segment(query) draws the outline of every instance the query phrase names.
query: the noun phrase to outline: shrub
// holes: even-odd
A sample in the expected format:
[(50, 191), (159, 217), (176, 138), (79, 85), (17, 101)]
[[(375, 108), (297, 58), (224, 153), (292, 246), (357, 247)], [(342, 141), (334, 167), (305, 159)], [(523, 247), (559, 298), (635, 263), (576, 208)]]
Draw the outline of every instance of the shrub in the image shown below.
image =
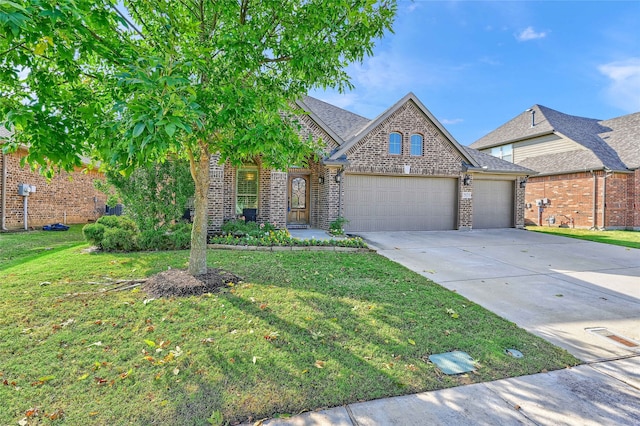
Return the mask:
[(104, 237), (101, 244), (104, 251), (134, 251), (139, 249), (137, 242), (137, 232), (134, 230), (122, 228), (110, 227), (112, 228), (105, 228)]
[(86, 225), (83, 229), (83, 235), (88, 242), (106, 251), (129, 251), (137, 249), (137, 237), (138, 231), (136, 225), (130, 218), (123, 216), (103, 216), (96, 221), (96, 223)]
[(101, 216), (95, 223), (101, 224), (108, 228), (118, 228), (125, 229), (133, 231), (137, 231), (137, 226), (133, 220), (126, 216)]
[(232, 235), (240, 237), (243, 236), (249, 236), (257, 238), (263, 237), (264, 235), (277, 230), (277, 229), (272, 223), (265, 223), (259, 224), (255, 222), (246, 222), (242, 220), (230, 220), (224, 223), (221, 229), (222, 234), (227, 235)]
[(329, 229), (329, 233), (333, 235), (344, 235), (344, 233), (343, 226), (349, 222), (346, 218), (343, 217), (339, 217), (330, 223)]
[(169, 237), (172, 243), (172, 249), (177, 250), (187, 249), (190, 247), (192, 226), (191, 224), (184, 223), (180, 223), (175, 226), (173, 230), (169, 233)]
[(141, 232), (138, 238), (138, 245), (141, 250), (180, 250), (190, 248), (191, 228), (190, 224), (181, 223), (175, 226), (156, 229), (146, 230)]
[(92, 223), (84, 226), (82, 230), (84, 237), (89, 243), (98, 247), (98, 248), (102, 248), (102, 241), (104, 237), (104, 233), (106, 228), (103, 224), (97, 223)]
[(162, 229), (149, 229), (141, 232), (138, 238), (138, 245), (141, 250), (169, 250), (172, 244), (172, 243), (166, 230)]

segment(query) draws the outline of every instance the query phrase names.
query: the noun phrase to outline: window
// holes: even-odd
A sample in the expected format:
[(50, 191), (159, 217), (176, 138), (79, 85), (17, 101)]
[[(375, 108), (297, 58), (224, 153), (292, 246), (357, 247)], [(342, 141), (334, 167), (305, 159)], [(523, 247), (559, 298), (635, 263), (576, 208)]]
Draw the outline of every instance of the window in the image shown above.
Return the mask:
[(501, 146), (492, 148), (491, 147), (490, 154), (493, 156), (497, 157), (506, 161), (513, 162), (513, 148), (512, 144), (511, 144)]
[(397, 155), (401, 155), (402, 137), (400, 133), (394, 133), (396, 132), (390, 134), (389, 139), (389, 154)]
[(236, 203), (236, 214), (242, 214), (244, 209), (249, 208), (258, 209), (258, 168), (244, 168), (237, 171)]
[(415, 134), (411, 136), (411, 146), (410, 155), (413, 156), (422, 156), (423, 154), (423, 138), (421, 135)]

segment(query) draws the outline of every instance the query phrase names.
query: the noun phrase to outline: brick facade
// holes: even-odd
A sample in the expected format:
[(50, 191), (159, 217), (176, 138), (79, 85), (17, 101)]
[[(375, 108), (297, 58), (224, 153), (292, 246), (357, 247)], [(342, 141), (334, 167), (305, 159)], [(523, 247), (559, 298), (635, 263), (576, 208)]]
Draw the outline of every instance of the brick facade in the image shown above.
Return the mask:
[[(308, 176), (310, 185), (309, 206), (309, 226), (327, 230), (331, 222), (344, 214), (344, 183), (351, 173), (367, 174), (406, 175), (409, 166), (408, 174), (417, 176), (454, 178), (458, 180), (458, 209), (457, 229), (472, 229), (473, 179), (467, 185), (463, 185), (463, 178), (467, 173), (462, 171), (462, 163), (468, 161), (444, 133), (428, 118), (414, 102), (409, 100), (380, 122), (346, 152), (348, 163), (343, 170), (341, 165), (310, 161), (305, 169), (293, 168), (287, 172)], [(260, 183), (257, 222), (271, 222), (282, 228), (286, 226), (288, 206), (288, 173), (273, 171), (262, 167), (257, 160)], [(215, 218), (210, 218), (210, 231), (219, 230), (223, 220), (228, 220), (236, 217), (236, 169), (226, 163), (217, 175), (223, 182), (221, 186), (216, 186), (210, 193), (210, 201), (216, 204), (215, 210), (210, 207), (210, 212), (217, 212)], [(323, 141), (326, 155), (341, 146), (325, 130), (308, 115), (304, 115), (299, 119), (302, 126), (301, 137), (305, 138), (311, 135), (314, 139)], [(523, 208), (524, 190), (517, 186), (515, 199), (516, 227), (524, 227), (524, 215)], [(389, 154), (389, 135), (392, 131), (402, 134), (402, 147), (400, 156)], [(423, 156), (410, 156), (410, 139), (415, 133), (423, 137)], [(338, 173), (343, 177), (340, 183), (335, 180)], [(463, 193), (471, 193), (471, 198), (463, 197)], [(222, 200), (221, 207), (217, 201)]]
[(28, 166), (20, 167), (20, 160), (27, 154), (23, 149), (13, 153), (0, 156), (0, 171), (4, 169), (2, 162), (6, 161), (6, 187), (0, 189), (5, 192), (5, 208), (4, 215), (6, 228), (10, 230), (24, 228), (24, 219), (23, 196), (18, 195), (18, 185), (24, 183), (36, 186), (36, 192), (31, 194), (27, 198), (28, 211), (27, 216), (27, 224), (29, 228), (40, 227), (47, 224), (56, 223), (76, 224), (94, 221), (103, 214), (106, 201), (106, 195), (94, 188), (93, 181), (97, 179), (104, 180), (104, 175), (94, 170), (83, 170), (78, 168), (72, 173), (62, 172), (57, 174), (49, 181), (37, 172), (32, 171)]
[[(531, 177), (526, 187), (525, 208), (526, 225), (539, 225), (564, 226), (580, 228), (613, 229), (640, 229), (640, 203), (638, 197), (638, 177), (640, 173), (637, 169), (634, 173), (606, 173), (606, 179), (603, 171), (586, 172), (547, 176)], [(535, 201), (547, 198), (550, 202), (540, 211)]]

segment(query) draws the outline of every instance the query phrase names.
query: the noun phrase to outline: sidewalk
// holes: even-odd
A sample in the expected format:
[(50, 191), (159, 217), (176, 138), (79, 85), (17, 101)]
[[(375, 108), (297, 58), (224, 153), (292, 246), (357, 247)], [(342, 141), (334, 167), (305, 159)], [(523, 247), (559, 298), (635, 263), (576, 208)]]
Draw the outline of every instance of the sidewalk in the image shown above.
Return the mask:
[(409, 425), (553, 425), (640, 425), (640, 355), (628, 358), (582, 365), (573, 368), (452, 388), (417, 394), (352, 404), (317, 412), (306, 413), (286, 419), (271, 419), (262, 424), (270, 426), (313, 426), (336, 425), (340, 426)]
[(311, 239), (320, 240), (341, 239), (345, 237), (338, 237), (330, 235), (327, 231), (319, 229), (288, 229), (290, 235), (294, 238), (302, 240)]

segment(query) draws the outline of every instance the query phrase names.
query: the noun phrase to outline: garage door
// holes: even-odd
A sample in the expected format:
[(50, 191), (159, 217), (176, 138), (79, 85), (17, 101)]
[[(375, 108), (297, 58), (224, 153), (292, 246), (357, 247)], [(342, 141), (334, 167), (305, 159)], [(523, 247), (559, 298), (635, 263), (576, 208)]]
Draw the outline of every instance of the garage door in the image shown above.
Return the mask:
[(503, 228), (514, 227), (514, 181), (496, 181), (486, 180), (486, 181), (475, 179), (473, 183), (473, 229)]
[(446, 230), (455, 229), (457, 217), (457, 180), (449, 178), (435, 178), (391, 176), (347, 175), (344, 180), (345, 190), (344, 215), (350, 221), (344, 228), (350, 231), (381, 231)]

